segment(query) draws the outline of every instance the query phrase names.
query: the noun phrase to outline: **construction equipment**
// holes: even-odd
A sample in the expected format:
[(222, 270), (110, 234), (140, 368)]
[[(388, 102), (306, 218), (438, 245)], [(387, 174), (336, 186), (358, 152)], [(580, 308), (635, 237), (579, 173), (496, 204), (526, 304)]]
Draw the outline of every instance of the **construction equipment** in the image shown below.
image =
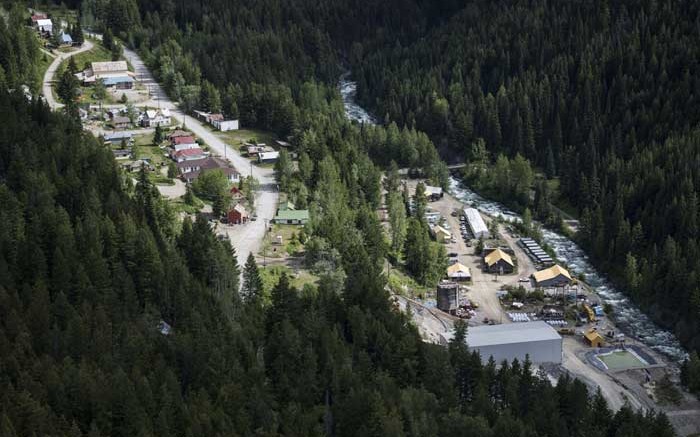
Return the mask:
[(588, 320), (588, 321), (592, 323), (597, 321), (595, 314), (593, 310), (588, 304), (584, 304), (583, 307)]

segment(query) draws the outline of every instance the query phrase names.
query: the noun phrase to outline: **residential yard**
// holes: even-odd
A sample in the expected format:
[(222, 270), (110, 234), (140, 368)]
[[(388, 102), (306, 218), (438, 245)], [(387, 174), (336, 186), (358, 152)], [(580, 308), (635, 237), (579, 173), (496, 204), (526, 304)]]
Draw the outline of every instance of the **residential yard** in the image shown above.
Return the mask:
[(306, 284), (314, 285), (318, 279), (315, 275), (303, 269), (296, 272), (291, 268), (286, 266), (278, 265), (264, 267), (259, 263), (259, 271), (263, 286), (263, 298), (267, 303), (271, 292), (274, 287), (283, 273), (287, 275), (291, 285), (299, 290), (303, 289)]
[(271, 132), (255, 129), (240, 129), (235, 131), (221, 132), (215, 132), (219, 137), (228, 144), (238, 150), (239, 150), (243, 143), (253, 140), (258, 143), (264, 143), (272, 147), (274, 140), (274, 136)]
[[(94, 43), (93, 49), (78, 54), (73, 57), (78, 68), (82, 70), (92, 62), (96, 62), (111, 61), (111, 53), (97, 40), (90, 40)], [(67, 59), (58, 67), (56, 77), (60, 77), (64, 70), (67, 66), (69, 61)]]
[[(260, 256), (265, 256), (272, 259), (284, 259), (291, 256), (299, 256), (303, 251), (303, 245), (299, 240), (299, 234), (303, 227), (295, 225), (281, 225), (273, 224), (265, 240), (261, 249)], [(278, 244), (278, 236), (282, 238), (282, 243)]]

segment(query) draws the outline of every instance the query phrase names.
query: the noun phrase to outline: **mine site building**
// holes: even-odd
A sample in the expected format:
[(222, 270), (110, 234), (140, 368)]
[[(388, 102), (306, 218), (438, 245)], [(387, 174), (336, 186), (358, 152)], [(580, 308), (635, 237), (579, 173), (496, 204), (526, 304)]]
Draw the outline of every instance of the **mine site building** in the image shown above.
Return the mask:
[(135, 81), (134, 74), (128, 70), (128, 65), (126, 61), (109, 61), (107, 62), (92, 62), (91, 67), (82, 72), (76, 74), (77, 78), (82, 81), (84, 85), (93, 85), (98, 80), (102, 80), (105, 86), (123, 90), (132, 89)]
[(456, 311), (459, 306), (460, 296), (460, 291), (459, 286), (457, 283), (450, 281), (443, 281), (438, 284), (436, 293), (438, 309), (450, 313)]
[(437, 242), (444, 243), (448, 242), (452, 237), (452, 235), (449, 231), (438, 225), (436, 225), (431, 228), (432, 233), (434, 236)]
[(469, 268), (461, 263), (457, 262), (447, 268), (447, 277), (452, 281), (471, 281), (471, 272)]
[(605, 340), (598, 332), (594, 330), (590, 330), (584, 334), (584, 339), (587, 344), (591, 347), (598, 348), (604, 345)]
[(483, 219), (477, 209), (473, 208), (464, 208), (463, 213), (470, 230), (473, 236), (478, 239), (483, 238), (489, 238), (490, 234), (486, 225)]
[[(553, 363), (560, 364), (562, 360), (562, 338), (555, 329), (544, 321), (530, 322), (469, 327), (465, 341), (469, 349), (479, 351), (483, 363), (487, 362), (492, 355), (498, 365), (504, 360), (511, 362), (516, 358), (522, 363), (528, 355), (530, 360), (533, 364)], [(455, 335), (451, 332), (442, 335), (442, 342), (447, 343)]]
[(572, 278), (569, 272), (565, 269), (558, 265), (555, 265), (551, 267), (532, 274), (536, 287), (541, 287), (545, 288), (550, 287), (554, 287), (567, 285), (572, 282)]
[(497, 274), (513, 273), (515, 266), (511, 256), (500, 248), (496, 248), (487, 253), (484, 257), (484, 266), (486, 271), (490, 273), (499, 273)]

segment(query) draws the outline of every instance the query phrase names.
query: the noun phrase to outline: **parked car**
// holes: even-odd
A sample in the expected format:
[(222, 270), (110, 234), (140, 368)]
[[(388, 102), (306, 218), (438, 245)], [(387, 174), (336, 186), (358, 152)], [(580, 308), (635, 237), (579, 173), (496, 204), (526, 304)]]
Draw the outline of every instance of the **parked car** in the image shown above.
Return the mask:
[(454, 252), (450, 252), (452, 253), (448, 253), (448, 257), (458, 257), (458, 253)]

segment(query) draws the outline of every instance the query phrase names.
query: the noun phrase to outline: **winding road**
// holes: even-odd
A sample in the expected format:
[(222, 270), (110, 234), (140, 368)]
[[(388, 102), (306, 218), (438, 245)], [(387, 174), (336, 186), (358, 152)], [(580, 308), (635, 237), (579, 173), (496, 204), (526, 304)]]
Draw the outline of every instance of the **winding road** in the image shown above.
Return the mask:
[(53, 95), (52, 89), (54, 81), (54, 77), (59, 66), (63, 61), (77, 54), (91, 50), (94, 46), (92, 42), (86, 39), (82, 46), (78, 49), (74, 51), (64, 53), (60, 53), (57, 55), (49, 66), (44, 75), (42, 89), (42, 93), (44, 96), (49, 107), (55, 110), (64, 106), (64, 105), (56, 101)]
[[(260, 187), (256, 201), (256, 211), (258, 219), (243, 225), (228, 226), (222, 225), (216, 230), (220, 233), (226, 233), (236, 251), (239, 265), (243, 265), (250, 253), (256, 254), (261, 250), (267, 223), (274, 217), (279, 196), (273, 170), (252, 165), (249, 160), (240, 155), (238, 151), (228, 145), (211, 129), (198, 120), (183, 113), (177, 105), (171, 101), (138, 54), (134, 51), (124, 47), (124, 56), (134, 69), (137, 80), (148, 88), (151, 96), (150, 101), (140, 102), (136, 106), (157, 106), (170, 109), (174, 118), (206, 143), (215, 154), (226, 158), (244, 176), (251, 175), (259, 181)], [(91, 50), (94, 46), (92, 42), (86, 40), (83, 46), (78, 50), (58, 55), (53, 61), (44, 75), (42, 91), (47, 102), (52, 109), (57, 109), (63, 106), (54, 99), (52, 89), (55, 74), (61, 62), (79, 53)], [(93, 134), (99, 135), (100, 130), (92, 130)], [(101, 35), (93, 35), (99, 40)]]

